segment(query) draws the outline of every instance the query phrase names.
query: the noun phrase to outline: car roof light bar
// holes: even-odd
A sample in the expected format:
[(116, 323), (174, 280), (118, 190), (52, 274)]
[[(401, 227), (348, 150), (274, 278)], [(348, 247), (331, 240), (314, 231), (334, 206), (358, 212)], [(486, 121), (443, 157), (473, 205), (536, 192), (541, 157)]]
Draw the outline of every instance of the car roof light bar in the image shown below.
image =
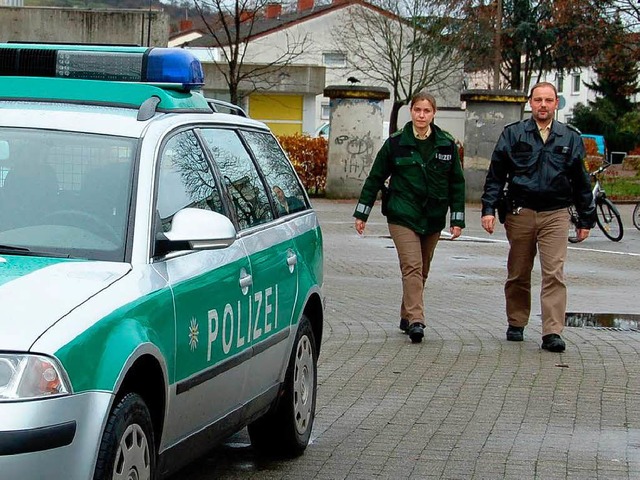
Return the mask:
[(47, 77), (150, 83), (158, 86), (188, 91), (201, 88), (204, 84), (204, 75), (201, 63), (192, 53), (185, 49), (82, 45), (24, 44), (0, 44), (0, 76)]

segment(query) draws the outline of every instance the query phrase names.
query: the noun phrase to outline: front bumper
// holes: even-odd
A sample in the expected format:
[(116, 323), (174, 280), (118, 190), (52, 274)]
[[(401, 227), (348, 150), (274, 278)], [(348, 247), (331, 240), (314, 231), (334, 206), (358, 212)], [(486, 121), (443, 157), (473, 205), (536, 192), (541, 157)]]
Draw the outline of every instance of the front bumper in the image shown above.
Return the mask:
[(98, 450), (112, 398), (112, 394), (100, 392), (92, 392), (56, 398), (17, 402), (0, 402), (0, 478), (21, 478), (33, 480), (86, 480), (92, 478)]

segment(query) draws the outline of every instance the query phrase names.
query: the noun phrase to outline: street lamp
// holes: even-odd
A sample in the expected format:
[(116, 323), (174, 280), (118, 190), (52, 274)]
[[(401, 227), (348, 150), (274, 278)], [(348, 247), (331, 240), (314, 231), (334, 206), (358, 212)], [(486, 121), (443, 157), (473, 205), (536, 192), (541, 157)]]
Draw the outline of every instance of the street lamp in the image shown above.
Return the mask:
[(152, 0), (149, 0), (148, 20), (147, 29), (147, 45), (149, 48), (150, 44), (150, 40), (151, 22), (151, 16)]
[(501, 34), (502, 12), (502, 0), (496, 0), (496, 29), (495, 33), (494, 56), (494, 76), (493, 85), (495, 90), (499, 89), (500, 75), (500, 66), (502, 58), (501, 51)]

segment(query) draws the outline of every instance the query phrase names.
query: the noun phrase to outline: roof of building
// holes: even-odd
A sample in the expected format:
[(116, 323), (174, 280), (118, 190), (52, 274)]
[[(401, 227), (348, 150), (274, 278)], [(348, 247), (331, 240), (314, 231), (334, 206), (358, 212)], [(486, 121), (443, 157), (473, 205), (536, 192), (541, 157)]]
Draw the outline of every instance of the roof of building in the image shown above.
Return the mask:
[[(315, 5), (311, 8), (279, 13), (276, 17), (266, 17), (262, 11), (259, 15), (251, 16), (245, 21), (240, 24), (240, 38), (252, 40), (321, 16), (354, 5), (360, 5), (375, 11), (390, 18), (399, 19), (395, 14), (362, 0), (335, 0), (329, 5)], [(223, 46), (227, 45), (227, 38), (233, 38), (236, 30), (231, 30), (231, 35), (227, 35), (222, 29), (214, 33), (221, 33), (217, 42), (211, 33), (206, 33), (201, 37), (188, 42), (190, 47), (200, 47)]]

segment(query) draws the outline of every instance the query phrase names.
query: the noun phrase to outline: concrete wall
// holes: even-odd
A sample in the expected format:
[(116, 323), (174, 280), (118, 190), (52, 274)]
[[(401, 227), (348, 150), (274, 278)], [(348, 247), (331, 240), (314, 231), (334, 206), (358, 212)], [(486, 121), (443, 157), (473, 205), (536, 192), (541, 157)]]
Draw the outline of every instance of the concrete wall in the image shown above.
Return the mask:
[(388, 89), (381, 87), (343, 86), (327, 86), (324, 92), (331, 100), (331, 125), (328, 142), (327, 178), (325, 191), (327, 198), (358, 198), (364, 181), (368, 175), (376, 155), (382, 145), (383, 103), (390, 95)]
[(167, 46), (169, 31), (169, 16), (163, 11), (151, 10), (151, 23), (150, 33), (148, 37), (149, 10), (90, 10), (44, 7), (8, 7), (0, 6), (0, 42), (15, 41), (61, 42), (72, 43), (127, 44), (161, 46)]
[(467, 201), (478, 202), (482, 194), (487, 171), (495, 145), (505, 125), (523, 119), (523, 108), (527, 98), (524, 92), (509, 90), (469, 90), (462, 93), (461, 99), (466, 102), (466, 118), (464, 148), (464, 168), (466, 184), (466, 195)]

